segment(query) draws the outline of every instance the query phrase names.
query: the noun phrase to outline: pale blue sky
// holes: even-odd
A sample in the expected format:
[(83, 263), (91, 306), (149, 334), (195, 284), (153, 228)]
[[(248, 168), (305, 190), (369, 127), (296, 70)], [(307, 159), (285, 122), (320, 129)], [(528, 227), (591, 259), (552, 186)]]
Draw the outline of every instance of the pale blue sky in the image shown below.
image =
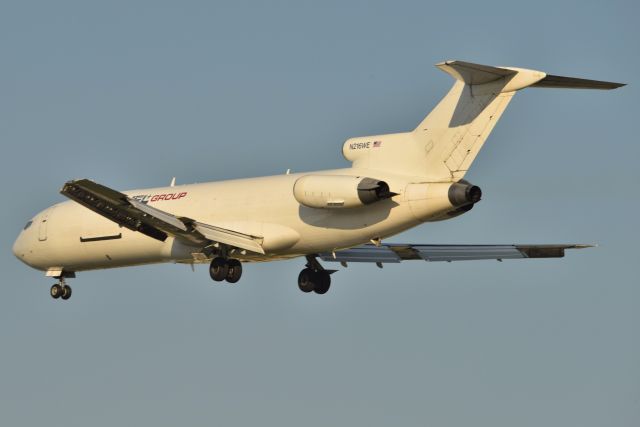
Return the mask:
[[(638, 81), (640, 74), (638, 3), (633, 1), (589, 2), (538, 1), (380, 2), (67, 2), (3, 1), (0, 5), (0, 176), (5, 188), (0, 231), (2, 239), (0, 317), (0, 424), (10, 426), (216, 425), (519, 426), (640, 426), (640, 370), (638, 256)], [(625, 82), (631, 85), (613, 92), (529, 90), (517, 95), (482, 151), (467, 178), (484, 189), (484, 200), (459, 220), (421, 226), (393, 240), (444, 243), (493, 243), (598, 242), (598, 249), (570, 253), (562, 260), (428, 264), (416, 262), (378, 268), (356, 265), (335, 274), (332, 290), (324, 297), (301, 294), (295, 283), (302, 260), (247, 266), (242, 282), (234, 286), (213, 285), (205, 268), (165, 265), (84, 273), (72, 282), (74, 296), (65, 304), (48, 296), (51, 281), (17, 261), (9, 250), (20, 229), (34, 213), (63, 199), (58, 190), (67, 179), (87, 177), (119, 189), (164, 185), (175, 175), (181, 183), (347, 166), (339, 151), (347, 137), (412, 129), (450, 87), (451, 79), (432, 66), (445, 58), (533, 68), (556, 74)]]

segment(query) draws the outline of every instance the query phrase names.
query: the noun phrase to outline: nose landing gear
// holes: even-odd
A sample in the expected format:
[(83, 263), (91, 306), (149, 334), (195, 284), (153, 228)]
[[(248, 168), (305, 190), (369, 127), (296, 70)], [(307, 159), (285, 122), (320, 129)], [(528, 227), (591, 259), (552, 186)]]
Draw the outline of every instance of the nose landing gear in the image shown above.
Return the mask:
[(221, 257), (216, 257), (211, 261), (210, 268), (210, 275), (213, 280), (218, 282), (226, 280), (229, 283), (235, 283), (240, 280), (242, 273), (242, 265), (240, 261), (236, 259), (228, 259)]
[(72, 293), (72, 288), (66, 284), (64, 278), (61, 277), (59, 283), (54, 284), (50, 289), (50, 294), (52, 298), (56, 299), (60, 298), (63, 300), (67, 300), (71, 297)]

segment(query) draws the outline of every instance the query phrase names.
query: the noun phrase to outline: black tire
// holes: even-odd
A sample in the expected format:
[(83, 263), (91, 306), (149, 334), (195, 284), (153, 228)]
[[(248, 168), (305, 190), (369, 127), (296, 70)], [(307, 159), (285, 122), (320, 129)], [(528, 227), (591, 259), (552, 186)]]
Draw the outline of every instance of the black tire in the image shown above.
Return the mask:
[(231, 283), (235, 283), (239, 281), (242, 275), (242, 265), (240, 261), (236, 259), (231, 259), (227, 261), (228, 269), (226, 278), (227, 282)]
[(62, 286), (58, 284), (54, 284), (50, 289), (50, 294), (52, 298), (57, 299), (61, 297), (63, 292)]
[(72, 294), (72, 290), (70, 286), (67, 285), (62, 288), (62, 292), (61, 299), (63, 300), (67, 300), (70, 298)]
[(210, 267), (210, 274), (211, 278), (215, 281), (222, 281), (226, 279), (228, 274), (229, 266), (227, 262), (228, 261), (221, 257), (217, 257), (212, 260)]
[(320, 294), (325, 294), (329, 290), (331, 282), (330, 275), (325, 271), (319, 271), (315, 273), (316, 277), (316, 284), (314, 290), (315, 293)]
[(315, 286), (315, 277), (316, 275), (314, 271), (308, 268), (304, 268), (300, 273), (298, 279), (298, 283), (299, 289), (303, 292), (308, 293), (314, 290)]

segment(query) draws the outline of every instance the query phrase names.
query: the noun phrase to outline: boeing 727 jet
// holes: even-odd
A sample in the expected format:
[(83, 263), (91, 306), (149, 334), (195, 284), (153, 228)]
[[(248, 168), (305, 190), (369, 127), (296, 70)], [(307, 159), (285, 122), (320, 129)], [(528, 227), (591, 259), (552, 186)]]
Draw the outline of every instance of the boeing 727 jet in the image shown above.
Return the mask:
[(448, 261), (563, 257), (566, 249), (582, 248), (589, 245), (571, 244), (502, 245), (466, 245), (387, 243), (385, 239), (426, 222), (447, 220), (469, 212), (482, 196), (480, 188), (463, 179), (483, 144), (516, 92), (525, 88), (560, 88), (615, 89), (624, 84), (558, 76), (521, 68), (488, 66), (459, 61), (446, 61), (436, 66), (456, 79), (453, 87), (425, 119), (409, 132), (351, 138), (343, 144), (342, 153), (351, 164), (350, 168), (186, 185), (125, 191), (118, 191), (87, 179), (72, 180), (64, 184), (60, 192), (70, 200), (45, 209), (28, 222), (14, 243), (13, 252), (22, 262), (57, 280), (50, 290), (51, 297), (67, 300), (73, 292), (65, 280), (82, 271), (168, 262), (192, 264), (207, 263), (213, 281), (234, 283), (241, 279), (243, 263), (304, 257), (306, 265), (299, 274), (298, 285), (303, 292), (326, 293), (330, 288), (332, 269), (326, 269), (321, 262), (337, 262), (345, 266), (350, 262), (397, 263), (407, 260)]

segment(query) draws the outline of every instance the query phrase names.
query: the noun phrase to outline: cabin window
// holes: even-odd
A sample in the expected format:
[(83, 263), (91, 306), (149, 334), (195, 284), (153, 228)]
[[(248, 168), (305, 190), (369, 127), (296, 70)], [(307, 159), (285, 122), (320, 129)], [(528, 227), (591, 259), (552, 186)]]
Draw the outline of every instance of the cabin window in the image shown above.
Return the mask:
[(24, 230), (28, 229), (32, 224), (34, 222), (30, 220), (30, 221), (27, 222), (23, 229)]

